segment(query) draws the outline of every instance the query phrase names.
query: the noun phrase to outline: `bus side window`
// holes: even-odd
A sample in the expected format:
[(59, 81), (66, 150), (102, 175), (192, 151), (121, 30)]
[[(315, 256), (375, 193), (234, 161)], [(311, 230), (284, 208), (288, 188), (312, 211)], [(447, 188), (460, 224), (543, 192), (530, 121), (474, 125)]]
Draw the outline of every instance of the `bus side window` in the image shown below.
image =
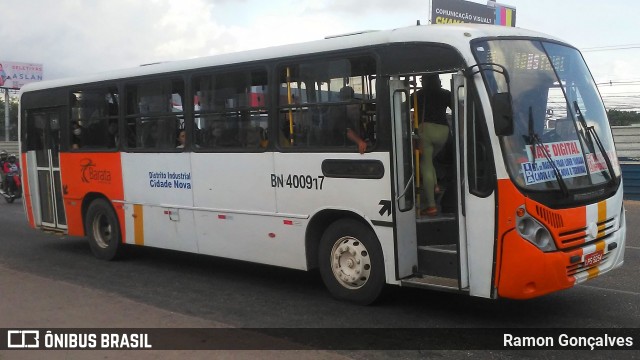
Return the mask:
[(176, 151), (178, 143), (178, 132), (184, 128), (184, 118), (182, 104), (184, 96), (184, 84), (182, 80), (175, 79), (141, 83), (127, 86), (127, 123), (126, 130), (128, 149), (146, 149)]
[[(280, 96), (279, 111), (283, 119), (282, 135), (295, 147), (306, 147), (326, 151), (360, 151), (362, 144), (366, 142), (366, 151), (370, 150), (376, 143), (375, 124), (375, 109), (376, 97), (375, 88), (376, 60), (369, 56), (355, 56), (348, 58), (328, 59), (316, 62), (285, 65), (280, 70)], [(293, 127), (293, 135), (288, 134)]]
[(224, 151), (235, 150), (253, 150), (258, 151), (266, 147), (266, 135), (264, 131), (268, 123), (268, 93), (267, 72), (262, 69), (241, 71), (232, 71), (201, 75), (194, 78), (192, 91), (195, 95), (194, 104), (194, 124), (198, 135), (196, 139), (196, 146), (204, 150)]
[(71, 118), (69, 131), (70, 135), (70, 149), (76, 149), (82, 148), (91, 149), (115, 149), (117, 145), (115, 139), (117, 135), (118, 112), (119, 104), (117, 88), (113, 87), (107, 87), (80, 89), (73, 91), (71, 95)]

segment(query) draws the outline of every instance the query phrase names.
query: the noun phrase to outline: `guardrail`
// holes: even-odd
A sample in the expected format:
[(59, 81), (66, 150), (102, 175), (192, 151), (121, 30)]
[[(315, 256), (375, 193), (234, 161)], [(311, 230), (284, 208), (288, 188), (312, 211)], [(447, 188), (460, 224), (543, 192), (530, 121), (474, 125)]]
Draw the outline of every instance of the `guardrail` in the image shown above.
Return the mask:
[(4, 150), (8, 152), (7, 153), (11, 154), (15, 154), (17, 155), (19, 151), (19, 146), (17, 141), (11, 141), (7, 142), (3, 141), (0, 141), (0, 150)]
[(624, 199), (629, 200), (640, 200), (640, 126), (614, 126), (612, 129), (617, 152), (623, 175), (624, 189)]

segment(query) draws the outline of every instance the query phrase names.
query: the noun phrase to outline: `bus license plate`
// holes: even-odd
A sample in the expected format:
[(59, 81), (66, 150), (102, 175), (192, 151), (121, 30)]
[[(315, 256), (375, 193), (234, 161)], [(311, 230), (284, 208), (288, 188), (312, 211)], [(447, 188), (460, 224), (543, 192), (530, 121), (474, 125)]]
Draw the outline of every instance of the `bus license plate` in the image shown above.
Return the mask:
[(601, 250), (587, 255), (585, 255), (584, 262), (584, 266), (587, 267), (595, 265), (602, 261), (604, 254), (603, 250)]

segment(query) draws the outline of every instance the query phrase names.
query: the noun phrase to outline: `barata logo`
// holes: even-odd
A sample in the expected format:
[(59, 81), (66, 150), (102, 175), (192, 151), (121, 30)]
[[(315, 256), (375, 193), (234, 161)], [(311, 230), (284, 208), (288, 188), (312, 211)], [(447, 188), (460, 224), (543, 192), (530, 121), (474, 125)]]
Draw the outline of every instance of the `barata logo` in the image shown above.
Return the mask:
[(80, 164), (81, 168), (81, 179), (83, 183), (97, 182), (111, 184), (111, 174), (110, 170), (103, 169), (99, 169), (96, 164), (91, 158), (86, 158), (81, 160)]

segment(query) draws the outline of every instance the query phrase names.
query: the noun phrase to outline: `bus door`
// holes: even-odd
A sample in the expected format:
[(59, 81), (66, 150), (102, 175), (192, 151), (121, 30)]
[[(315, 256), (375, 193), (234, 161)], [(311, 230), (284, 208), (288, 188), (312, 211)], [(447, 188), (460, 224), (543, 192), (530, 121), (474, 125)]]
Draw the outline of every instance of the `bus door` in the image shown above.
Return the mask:
[(480, 102), (471, 82), (461, 74), (454, 74), (452, 83), (456, 109), (454, 118), (457, 125), (457, 144), (459, 151), (460, 196), (461, 202), (459, 207), (460, 245), (460, 265), (462, 286), (468, 286), (469, 294), (487, 298), (492, 297), (492, 286), (495, 240), (495, 181), (493, 156), (487, 124)]
[(467, 92), (466, 79), (463, 74), (457, 73), (452, 76), (451, 85), (453, 100), (453, 112), (452, 116), (456, 153), (456, 160), (458, 177), (456, 190), (458, 199), (457, 214), (459, 221), (457, 224), (458, 230), (458, 247), (459, 273), (460, 289), (467, 289), (469, 286), (469, 275), (467, 256), (468, 251), (467, 246), (467, 233), (474, 234), (475, 226), (467, 227), (466, 214), (465, 207), (470, 200), (467, 195), (468, 193), (464, 174), (465, 154), (467, 146), (465, 140), (467, 108)]
[(417, 263), (416, 242), (415, 180), (414, 171), (412, 124), (410, 120), (410, 102), (409, 86), (405, 80), (389, 79), (392, 112), (394, 157), (393, 162), (395, 166), (395, 195), (393, 199), (395, 203), (392, 207), (394, 211), (398, 266), (397, 270), (399, 278), (404, 278), (411, 275)]
[[(435, 194), (438, 211), (437, 215), (431, 216), (421, 213), (426, 207), (421, 187), (424, 186), (420, 168), (422, 164), (421, 158), (423, 154), (416, 152), (417, 161), (412, 164), (416, 186), (416, 201), (418, 209), (412, 219), (416, 240), (413, 250), (417, 255), (417, 265), (414, 271), (414, 276), (402, 280), (403, 285), (408, 286), (434, 288), (442, 290), (468, 292), (468, 277), (466, 249), (465, 224), (462, 212), (461, 195), (462, 182), (461, 178), (464, 146), (462, 134), (464, 130), (465, 88), (464, 76), (455, 74), (450, 82), (452, 95), (452, 114), (449, 138), (443, 149), (434, 157), (433, 161), (438, 179), (438, 185), (441, 191)], [(426, 141), (420, 137), (417, 141)]]
[(29, 131), (29, 136), (34, 138), (29, 139), (30, 149), (35, 150), (35, 154), (37, 177), (37, 187), (32, 185), (32, 194), (37, 192), (41, 222), (44, 227), (63, 229), (67, 229), (62, 194), (59, 154), (59, 146), (61, 142), (60, 123), (61, 112), (59, 108), (29, 111), (27, 115), (27, 124)]

